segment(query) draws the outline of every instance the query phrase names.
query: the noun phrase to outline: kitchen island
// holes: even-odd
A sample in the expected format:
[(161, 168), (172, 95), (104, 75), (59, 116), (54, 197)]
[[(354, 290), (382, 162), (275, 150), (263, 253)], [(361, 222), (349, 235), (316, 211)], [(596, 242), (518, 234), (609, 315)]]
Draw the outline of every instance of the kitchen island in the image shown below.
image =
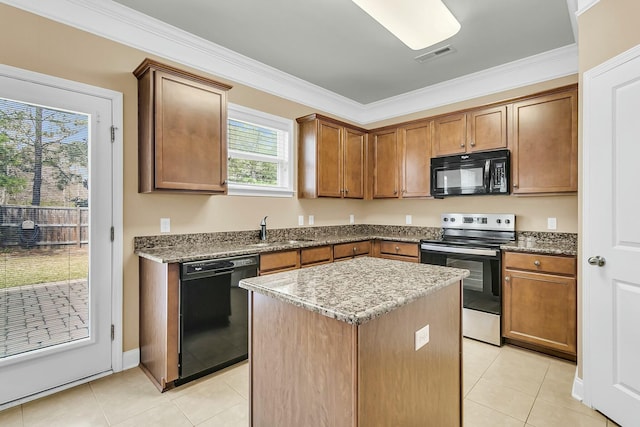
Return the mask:
[(364, 257), (341, 262), (242, 280), (239, 285), (249, 291), (250, 335), (250, 417), (252, 426), (422, 426), (427, 425), (460, 426), (462, 422), (462, 385), (461, 281), (469, 271), (438, 266)]

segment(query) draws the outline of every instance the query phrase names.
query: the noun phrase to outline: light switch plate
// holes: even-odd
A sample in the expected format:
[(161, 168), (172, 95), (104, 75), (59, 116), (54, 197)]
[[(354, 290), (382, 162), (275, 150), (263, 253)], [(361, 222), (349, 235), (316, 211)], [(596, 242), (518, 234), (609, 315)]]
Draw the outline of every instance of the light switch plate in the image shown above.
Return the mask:
[(298, 218), (298, 224), (299, 226), (303, 226), (304, 224), (304, 215), (299, 215)]
[(412, 215), (406, 215), (405, 217), (405, 221), (406, 225), (411, 225), (412, 223)]
[(308, 218), (308, 224), (310, 225), (314, 225), (314, 215), (309, 215)]
[(427, 325), (415, 332), (415, 351), (417, 351), (428, 343), (430, 338), (429, 326), (427, 323)]
[(350, 214), (349, 217), (349, 222), (350, 224), (354, 224), (355, 222), (355, 218), (354, 214)]
[(549, 217), (551, 218), (547, 218), (547, 226), (548, 230), (556, 230), (557, 228), (557, 219), (554, 217)]
[(160, 232), (163, 233), (169, 233), (170, 231), (170, 218), (161, 218), (160, 221)]

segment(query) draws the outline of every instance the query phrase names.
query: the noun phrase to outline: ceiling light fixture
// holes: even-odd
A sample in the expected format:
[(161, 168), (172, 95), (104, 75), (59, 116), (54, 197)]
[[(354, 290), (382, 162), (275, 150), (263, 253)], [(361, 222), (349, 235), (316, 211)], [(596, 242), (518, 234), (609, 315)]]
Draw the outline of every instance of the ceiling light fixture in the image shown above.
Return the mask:
[(441, 0), (398, 0), (394, 1), (384, 0), (351, 0), (393, 34), (411, 49), (418, 50), (433, 45), (454, 35), (460, 30), (460, 24)]

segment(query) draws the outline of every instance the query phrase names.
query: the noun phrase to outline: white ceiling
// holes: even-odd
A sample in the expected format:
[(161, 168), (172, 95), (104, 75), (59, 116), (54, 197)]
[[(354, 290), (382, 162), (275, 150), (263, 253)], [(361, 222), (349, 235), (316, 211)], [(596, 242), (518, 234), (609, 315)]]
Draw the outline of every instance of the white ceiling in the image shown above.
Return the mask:
[[(418, 51), (411, 50), (350, 0), (244, 0), (222, 1), (200, 0), (114, 0), (119, 3), (181, 29), (355, 101), (365, 104), (401, 94), (575, 43), (567, 0), (443, 0), (461, 24), (461, 30), (451, 38), (431, 47)], [(449, 44), (455, 52), (425, 63), (417, 63), (413, 57)]]
[[(420, 51), (409, 49), (349, 0), (0, 0), (5, 3), (216, 76), (233, 84), (242, 84), (307, 106), (316, 111), (332, 114), (345, 120), (364, 125), (578, 73), (576, 10), (583, 11), (598, 0), (443, 0), (462, 24), (460, 32), (448, 40)], [(413, 60), (415, 56), (448, 44), (455, 49), (454, 53), (421, 64)]]

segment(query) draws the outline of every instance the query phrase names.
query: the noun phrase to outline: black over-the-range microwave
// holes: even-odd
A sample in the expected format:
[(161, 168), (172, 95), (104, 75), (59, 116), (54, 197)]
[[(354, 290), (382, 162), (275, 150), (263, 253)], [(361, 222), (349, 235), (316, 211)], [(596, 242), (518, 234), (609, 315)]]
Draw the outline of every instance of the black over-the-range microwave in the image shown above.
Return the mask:
[(472, 153), (452, 156), (431, 158), (431, 195), (436, 198), (442, 198), (448, 196), (491, 194), (510, 194), (510, 155), (509, 150), (497, 150), (493, 151)]

